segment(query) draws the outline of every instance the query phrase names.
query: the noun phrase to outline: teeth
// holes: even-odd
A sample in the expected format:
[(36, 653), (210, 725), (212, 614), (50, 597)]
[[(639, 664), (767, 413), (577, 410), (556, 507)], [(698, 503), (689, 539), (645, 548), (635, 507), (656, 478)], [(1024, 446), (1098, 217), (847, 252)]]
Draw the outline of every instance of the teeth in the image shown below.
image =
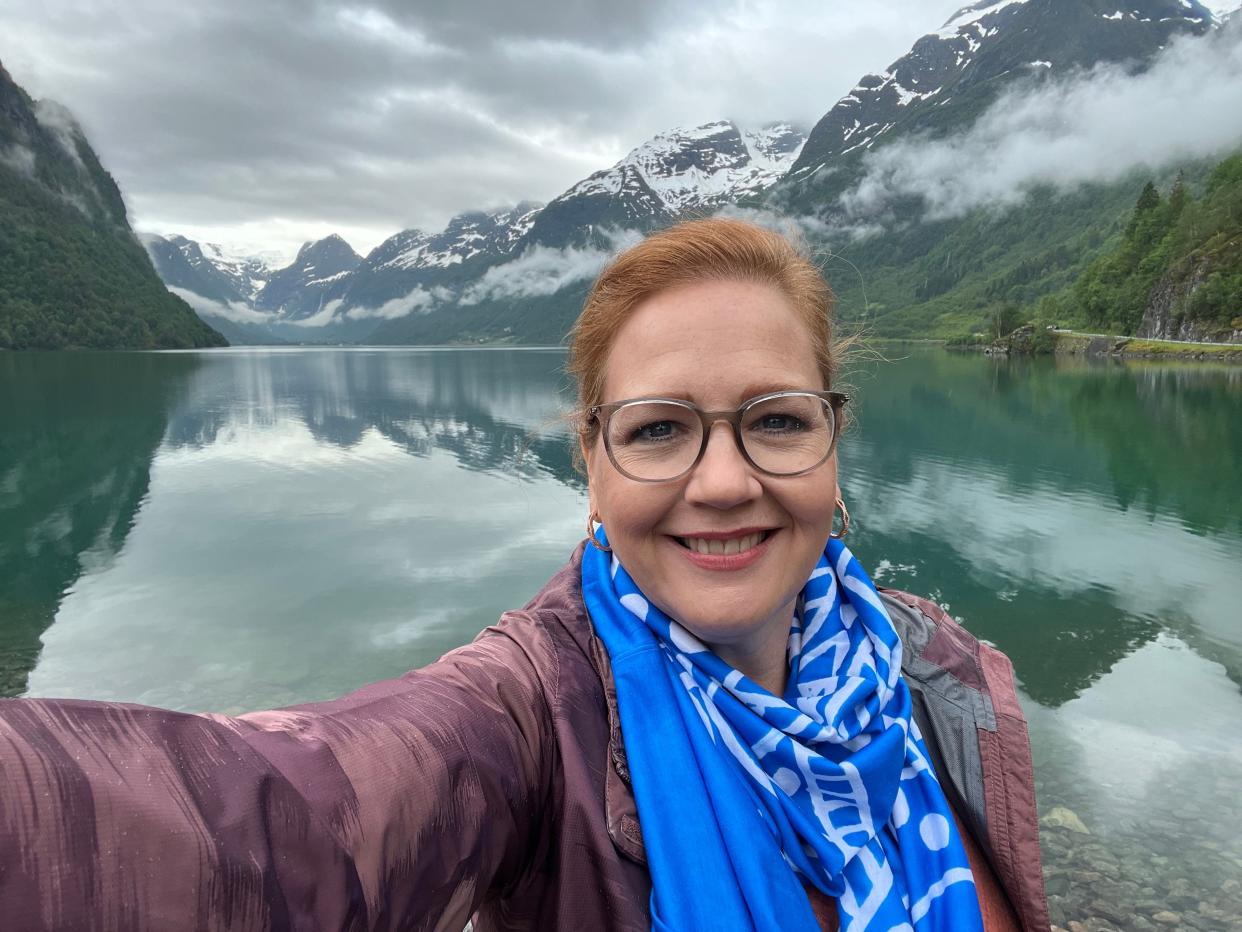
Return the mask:
[(689, 549), (701, 554), (710, 555), (729, 555), (738, 554), (749, 550), (761, 543), (765, 536), (764, 531), (727, 540), (696, 538), (680, 538), (681, 543)]

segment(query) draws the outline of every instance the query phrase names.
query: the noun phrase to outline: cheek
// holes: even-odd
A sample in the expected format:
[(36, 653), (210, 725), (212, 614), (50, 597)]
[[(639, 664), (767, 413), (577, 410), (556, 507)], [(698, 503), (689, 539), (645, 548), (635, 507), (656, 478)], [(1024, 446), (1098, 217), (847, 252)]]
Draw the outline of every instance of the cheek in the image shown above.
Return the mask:
[(601, 449), (588, 457), (588, 469), (592, 503), (606, 527), (611, 541), (623, 554), (643, 538), (656, 533), (658, 528), (669, 513), (676, 505), (678, 498), (678, 488), (633, 482), (618, 474), (608, 461)]
[(835, 470), (830, 474), (826, 474), (795, 488), (787, 489), (781, 497), (786, 509), (797, 523), (812, 537), (823, 537), (826, 541), (827, 535), (831, 528), (835, 506), (836, 490)]

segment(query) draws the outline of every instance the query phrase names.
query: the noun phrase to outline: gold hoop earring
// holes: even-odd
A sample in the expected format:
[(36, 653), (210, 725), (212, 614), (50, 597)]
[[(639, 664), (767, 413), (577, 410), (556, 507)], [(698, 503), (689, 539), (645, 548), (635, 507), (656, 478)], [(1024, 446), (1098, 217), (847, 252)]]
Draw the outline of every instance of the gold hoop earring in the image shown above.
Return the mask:
[[(850, 516), (844, 502), (841, 498), (837, 498), (835, 502), (836, 508), (839, 508), (842, 514), (842, 524), (839, 532), (834, 531), (829, 534), (832, 539), (840, 539), (845, 537), (848, 533), (850, 525)], [(835, 522), (835, 508), (834, 510), (834, 524)]]
[(597, 549), (604, 552), (611, 552), (612, 548), (601, 544), (595, 536), (595, 524), (600, 521), (596, 511), (591, 511), (588, 517), (587, 528), (589, 541)]

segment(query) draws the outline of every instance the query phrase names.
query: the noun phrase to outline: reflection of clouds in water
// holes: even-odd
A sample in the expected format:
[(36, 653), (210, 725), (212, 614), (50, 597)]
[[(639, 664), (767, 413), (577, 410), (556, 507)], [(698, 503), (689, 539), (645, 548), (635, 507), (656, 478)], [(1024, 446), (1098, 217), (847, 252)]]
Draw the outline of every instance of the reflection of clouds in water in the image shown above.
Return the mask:
[(165, 442), (172, 445), (210, 445), (221, 431), (236, 430), (239, 425), (267, 425), (295, 419), (309, 426), (315, 439), (343, 447), (356, 446), (368, 429), (375, 428), (416, 456), (426, 456), (434, 446), (451, 450), (468, 469), (504, 469), (529, 475), (543, 470), (572, 482), (567, 432), (557, 416), (563, 407), (563, 351), (385, 350), (367, 348), (296, 352), (266, 349), (212, 356), (196, 375), (186, 402), (173, 417)]
[[(852, 509), (868, 528), (902, 537), (921, 532), (958, 553), (969, 565), (1002, 578), (1068, 594), (1104, 587), (1118, 608), (1138, 617), (1190, 617), (1217, 641), (1242, 649), (1242, 635), (1233, 621), (1242, 598), (1242, 583), (1231, 548), (1209, 537), (1189, 533), (1176, 521), (1118, 509), (1087, 492), (1069, 491), (1053, 486), (1019, 490), (975, 463), (969, 471), (940, 460), (925, 459), (915, 465), (908, 481), (887, 484), (868, 468), (854, 468), (843, 474)], [(851, 461), (863, 466), (868, 460), (867, 442), (858, 440)]]
[(212, 442), (204, 446), (162, 447), (157, 454), (157, 461), (175, 469), (213, 464), (223, 468), (244, 463), (295, 470), (314, 470), (339, 467), (354, 467), (395, 462), (405, 457), (406, 453), (373, 428), (366, 430), (357, 444), (345, 448), (319, 442), (299, 420), (282, 420), (263, 422), (230, 418), (216, 432)]
[(1090, 806), (1097, 824), (1111, 824), (1140, 816), (1134, 804), (1145, 796), (1158, 799), (1169, 792), (1169, 772), (1188, 774), (1233, 771), (1242, 780), (1242, 697), (1219, 664), (1203, 658), (1183, 641), (1170, 635), (1162, 635), (1117, 663), (1087, 691), (1053, 711), (1028, 704), (1034, 743), (1054, 758), (1063, 756), (1073, 772), (1054, 775)]
[(179, 708), (250, 708), (326, 697), (430, 661), (526, 601), (564, 560), (581, 535), (582, 493), (549, 479), (531, 482), (500, 474), (467, 471), (442, 450), (417, 459), (372, 427), (349, 449), (321, 442), (297, 419), (267, 425), (229, 425), (212, 445), (162, 448), (152, 467), (150, 495), (121, 555), (109, 566), (84, 576), (64, 600), (29, 683), (30, 694), (126, 699)]

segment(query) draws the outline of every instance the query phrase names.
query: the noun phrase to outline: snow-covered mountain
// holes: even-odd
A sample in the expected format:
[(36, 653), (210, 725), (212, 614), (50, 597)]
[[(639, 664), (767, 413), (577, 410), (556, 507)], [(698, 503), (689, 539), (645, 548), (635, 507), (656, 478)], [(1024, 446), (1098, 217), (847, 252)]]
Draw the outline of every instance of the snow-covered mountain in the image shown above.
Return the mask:
[(430, 234), (414, 229), (404, 231), (388, 239), (368, 255), (364, 263), (364, 269), (375, 272), (394, 269), (407, 270), (457, 265), (480, 255), (507, 255), (530, 228), (541, 206), (531, 202), (524, 202), (516, 207), (490, 213), (481, 211), (464, 213), (451, 219), (443, 231)]
[(256, 310), (277, 311), (282, 319), (296, 320), (308, 317), (318, 312), (322, 305), (363, 260), (340, 235), (333, 234), (322, 239), (304, 244), (290, 265), (273, 273), (254, 299)]
[(328, 297), (340, 299), (339, 314), (362, 319), (396, 313), (397, 309), (389, 303), (419, 289), (456, 288), (464, 281), (469, 281), (483, 269), (510, 256), (529, 231), (541, 208), (534, 202), (524, 202), (515, 206), (492, 211), (471, 211), (453, 217), (441, 232), (429, 233), (415, 229), (406, 230), (391, 237), (372, 250), (352, 274)]
[[(966, 6), (882, 72), (865, 75), (829, 108), (809, 135), (780, 122), (750, 132), (727, 120), (663, 132), (639, 145), (614, 165), (591, 174), (541, 208), (527, 203), (507, 210), (459, 214), (439, 233), (405, 229), (361, 259), (338, 236), (306, 246), (291, 266), (271, 273), (252, 305), (296, 339), (363, 339), (397, 343), (504, 337), (559, 340), (595, 270), (617, 242), (685, 217), (706, 214), (740, 201), (796, 216), (823, 215), (860, 176), (866, 150), (898, 140), (917, 141), (964, 132), (1009, 87), (1114, 61), (1141, 70), (1174, 38), (1221, 28), (1223, 0), (1210, 9), (1198, 0), (986, 0)], [(200, 249), (225, 279), (240, 277)]]
[(945, 134), (965, 126), (1010, 83), (1112, 61), (1147, 61), (1175, 35), (1204, 33), (1214, 26), (1213, 12), (1195, 0), (986, 0), (962, 8), (939, 29), (918, 39), (909, 52), (880, 73), (865, 75), (815, 126), (782, 188), (807, 180), (829, 164), (839, 169), (841, 158), (894, 137), (917, 133)]
[(182, 288), (215, 301), (253, 304), (270, 277), (278, 260), (276, 254), (250, 255), (215, 244), (202, 244), (180, 235), (162, 236), (142, 232), (138, 237), (150, 256), (162, 280), (170, 286)]
[(660, 134), (643, 143), (610, 168), (593, 173), (550, 202), (535, 221), (529, 236), (530, 244), (560, 247), (589, 241), (595, 231), (611, 229), (649, 229), (693, 212), (712, 210), (768, 188), (784, 174), (794, 162), (806, 137), (800, 130), (786, 123), (775, 123), (755, 131), (744, 131), (730, 121), (718, 121), (687, 129), (674, 129)]
[(273, 250), (251, 251), (213, 243), (201, 243), (199, 247), (204, 259), (234, 282), (238, 290), (246, 300), (254, 301), (267, 284), (273, 273), (285, 265), (280, 254)]
[(545, 208), (530, 202), (499, 210), (466, 212), (451, 219), (443, 230), (431, 233), (411, 228), (395, 234), (361, 259), (338, 235), (304, 245), (291, 265), (277, 270), (253, 258), (179, 237), (148, 237), (148, 248), (167, 283), (222, 303), (240, 302), (255, 308), (284, 339), (341, 338), (332, 328), (347, 324), (351, 335), (357, 335), (360, 321), (398, 317), (437, 303), (453, 302), (490, 269), (538, 248), (593, 242), (611, 230), (648, 230), (694, 212), (707, 212), (769, 188), (792, 166), (805, 138), (803, 132), (784, 122), (745, 132), (727, 120), (692, 128), (663, 132), (636, 148), (617, 164), (574, 185)]

